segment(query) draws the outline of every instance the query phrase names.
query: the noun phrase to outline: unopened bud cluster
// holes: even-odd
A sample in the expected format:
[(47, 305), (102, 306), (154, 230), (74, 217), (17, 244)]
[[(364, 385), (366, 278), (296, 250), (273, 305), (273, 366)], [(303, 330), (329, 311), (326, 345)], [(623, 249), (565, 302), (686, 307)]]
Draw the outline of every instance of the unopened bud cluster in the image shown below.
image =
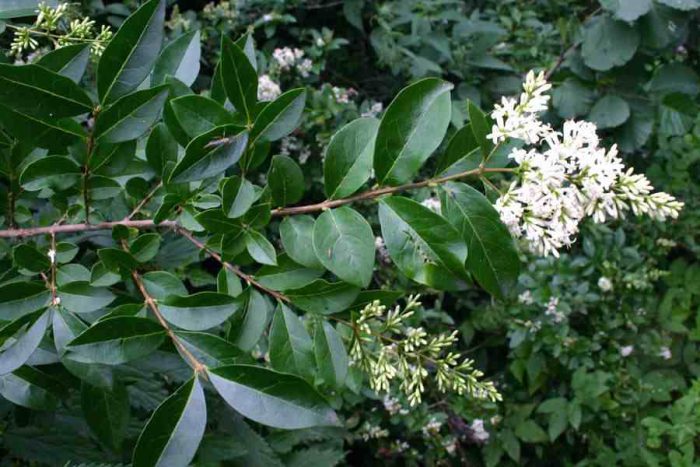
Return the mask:
[(614, 144), (610, 149), (601, 147), (595, 124), (583, 121), (566, 121), (561, 132), (540, 121), (538, 114), (546, 109), (549, 97), (546, 93), (551, 87), (543, 73), (536, 75), (531, 71), (526, 78), (520, 98), (503, 98), (491, 114), (495, 122), (489, 136), (497, 145), (511, 138), (522, 140), (526, 147), (512, 150), (509, 157), (519, 165), (516, 171), (518, 177), (495, 204), (501, 218), (514, 236), (524, 239), (530, 250), (539, 255), (559, 255), (558, 250), (571, 245), (575, 240), (581, 221), (588, 216), (598, 223), (622, 217), (628, 210), (637, 215), (646, 215), (661, 221), (678, 216), (683, 204), (667, 193), (655, 192), (648, 179), (642, 174), (633, 174), (633, 169), (625, 167)]
[(457, 331), (430, 336), (423, 327), (412, 327), (407, 324), (407, 320), (412, 317), (420, 304), (418, 296), (411, 296), (404, 307), (397, 306), (389, 310), (377, 300), (369, 304), (362, 309), (353, 324), (354, 333), (350, 348), (350, 355), (352, 363), (359, 366), (368, 374), (370, 387), (377, 392), (389, 393), (393, 382), (397, 380), (399, 389), (404, 393), (412, 406), (419, 404), (426, 389), (426, 381), (432, 375), (440, 392), (454, 392), (460, 395), (467, 394), (473, 397), (489, 399), (493, 401), (502, 400), (493, 383), (480, 381), (483, 373), (473, 367), (472, 361), (451, 350), (458, 339)]

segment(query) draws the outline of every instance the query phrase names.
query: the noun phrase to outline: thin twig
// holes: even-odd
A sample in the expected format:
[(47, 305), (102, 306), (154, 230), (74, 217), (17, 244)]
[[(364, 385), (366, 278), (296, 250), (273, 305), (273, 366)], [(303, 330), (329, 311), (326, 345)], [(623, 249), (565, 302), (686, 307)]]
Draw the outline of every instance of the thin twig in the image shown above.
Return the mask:
[(147, 203), (151, 200), (158, 190), (162, 187), (163, 183), (164, 182), (160, 181), (137, 205), (132, 211), (125, 219), (128, 220), (132, 219), (136, 214), (140, 212)]
[(151, 219), (143, 220), (130, 220), (110, 221), (92, 224), (84, 223), (73, 224), (53, 225), (41, 227), (36, 227), (0, 230), (0, 238), (27, 237), (48, 234), (71, 233), (101, 230), (108, 230), (120, 225), (127, 227), (139, 229), (160, 228), (158, 227), (171, 228), (178, 224), (174, 221), (164, 221), (157, 224)]

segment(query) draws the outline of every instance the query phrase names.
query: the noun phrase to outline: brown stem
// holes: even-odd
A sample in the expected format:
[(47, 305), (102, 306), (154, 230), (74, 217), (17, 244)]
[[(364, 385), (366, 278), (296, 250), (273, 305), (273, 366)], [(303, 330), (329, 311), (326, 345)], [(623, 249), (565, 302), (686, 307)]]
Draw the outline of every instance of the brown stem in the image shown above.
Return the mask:
[(52, 233), (50, 247), (54, 255), (50, 258), (51, 262), (51, 266), (50, 270), (51, 274), (50, 280), (51, 300), (52, 305), (57, 305), (56, 271), (57, 258), (56, 241), (55, 234)]
[[(167, 322), (161, 313), (155, 300), (150, 295), (146, 289), (139, 273), (135, 269), (132, 273), (132, 278), (135, 284), (144, 298), (145, 302), (165, 330), (169, 337), (185, 359), (189, 362), (194, 371), (207, 379), (206, 369), (206, 365), (199, 361), (182, 343)], [(124, 245), (125, 250), (129, 248)]]
[(120, 225), (132, 228), (141, 229), (155, 228), (162, 227), (171, 228), (177, 225), (175, 221), (164, 221), (157, 224), (151, 219), (143, 220), (130, 220), (110, 221), (93, 224), (83, 223), (74, 224), (54, 225), (42, 227), (24, 228), (0, 230), (0, 238), (27, 237), (48, 234), (70, 233), (101, 230), (108, 230)]
[(285, 208), (278, 208), (272, 211), (272, 216), (288, 216), (321, 211), (359, 201), (373, 199), (381, 196), (440, 184), (474, 175), (481, 175), (487, 173), (491, 173), (514, 172), (513, 168), (490, 168), (480, 167), (475, 169), (446, 176), (429, 179), (397, 186), (378, 188), (366, 191), (350, 197), (333, 200), (328, 200), (314, 204)]
[(162, 187), (163, 183), (164, 182), (160, 181), (137, 205), (132, 211), (124, 220), (129, 220), (133, 218), (136, 214), (140, 212), (143, 207), (151, 200), (158, 190)]
[(279, 292), (269, 288), (254, 279), (254, 277), (243, 272), (236, 266), (223, 260), (223, 258), (218, 253), (207, 246), (195, 237), (187, 230), (179, 226), (175, 226), (173, 230), (187, 239), (200, 249), (204, 251), (210, 256), (220, 263), (224, 267), (232, 272), (245, 281), (245, 282), (280, 301), (287, 303), (292, 301), (285, 295)]

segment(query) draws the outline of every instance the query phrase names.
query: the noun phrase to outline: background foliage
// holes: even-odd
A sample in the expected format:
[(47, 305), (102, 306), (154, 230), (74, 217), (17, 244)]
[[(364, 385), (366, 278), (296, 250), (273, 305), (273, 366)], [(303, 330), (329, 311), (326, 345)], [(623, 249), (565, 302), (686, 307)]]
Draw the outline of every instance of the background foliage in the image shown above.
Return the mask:
[[(304, 192), (272, 195), (273, 204), (324, 199), (322, 156), (336, 130), (357, 117), (379, 115), (406, 82), (429, 76), (453, 82), (451, 132), (469, 121), (467, 99), (487, 109), (502, 95), (517, 94), (524, 71), (552, 68), (553, 106), (546, 118), (552, 122), (575, 117), (593, 121), (624, 151), (626, 163), (647, 174), (655, 185), (687, 203), (679, 221), (660, 225), (640, 219), (628, 224), (586, 225), (577, 245), (557, 260), (524, 256), (516, 292), (496, 301), (476, 285), (460, 292), (437, 292), (410, 282), (379, 256), (374, 280), (394, 290), (424, 293), (424, 307), (415, 319), (436, 333), (456, 326), (462, 332), (459, 346), (496, 384), (504, 400), (496, 403), (430, 392), (416, 409), (403, 398), (379, 398), (356, 380), (334, 396), (332, 406), (346, 421), (346, 427), (280, 431), (244, 421), (219, 400), (209, 400), (207, 433), (194, 461), (198, 465), (464, 464), (475, 465), (698, 465), (700, 430), (699, 342), (700, 336), (699, 192), (700, 188), (700, 121), (698, 117), (698, 2), (694, 0), (506, 1), (409, 0), (328, 2), (249, 0), (211, 3), (169, 2), (165, 29), (170, 40), (198, 30), (202, 41), (200, 72), (190, 84), (196, 92), (214, 88), (222, 35), (235, 40), (248, 31), (255, 40), (258, 74), (266, 74), (285, 91), (306, 86), (306, 113), (298, 129), (272, 145), (273, 167), (292, 159), (302, 168)], [(52, 410), (30, 410), (2, 401), (2, 443), (6, 464), (127, 463), (137, 437), (155, 407), (190, 377), (168, 352), (157, 352), (146, 363), (120, 366), (124, 383), (101, 407), (87, 402), (100, 399), (52, 366), (44, 366), (52, 377), (69, 381), (67, 396), (42, 398)], [(185, 240), (165, 234), (155, 261), (160, 268), (174, 272), (189, 293), (216, 288), (218, 267), (212, 260), (200, 261), (197, 249)], [(94, 190), (93, 204), (116, 219), (125, 216), (148, 191), (146, 158), (108, 169), (104, 177), (123, 178), (127, 194), (116, 197), (107, 182)], [(83, 1), (77, 12), (116, 29), (136, 7), (136, 2)], [(110, 285), (121, 258), (99, 255), (105, 269), (60, 268), (66, 282), (86, 276), (95, 284)], [(273, 57), (275, 48), (299, 48), (311, 62), (282, 69)], [(24, 157), (4, 149), (3, 206), (10, 206), (13, 189), (12, 157)], [(96, 262), (74, 246), (86, 239), (78, 236), (65, 243), (64, 261)], [(5, 270), (27, 265), (8, 240), (3, 245)], [(33, 199), (4, 214), (20, 223), (30, 221)], [(114, 243), (108, 232), (88, 234), (90, 242), (103, 248)], [(261, 239), (249, 253), (262, 263), (270, 251)], [(45, 224), (56, 221), (61, 213), (47, 208), (39, 213)], [(154, 259), (149, 237), (141, 240), (145, 263)], [(118, 414), (108, 428), (98, 422), (105, 412)], [(191, 203), (201, 210), (212, 200), (203, 195)], [(197, 226), (185, 209), (178, 219), (187, 226)], [(376, 226), (376, 208), (359, 208)], [(433, 196), (429, 188), (414, 193), (418, 202)], [(13, 31), (2, 34), (3, 48), (9, 51)], [(38, 59), (27, 53), (18, 58), (6, 54), (5, 61)], [(267, 347), (263, 339), (252, 358), (262, 357)], [(237, 335), (239, 347), (247, 348), (246, 335)], [(43, 40), (39, 56), (54, 46)], [(95, 68), (89, 65), (86, 80), (94, 79)], [(62, 201), (72, 217), (80, 212)], [(47, 376), (23, 375), (23, 382)], [(423, 173), (434, 173), (430, 161)], [(173, 170), (160, 160), (162, 171)], [(126, 233), (114, 230), (116, 240)]]

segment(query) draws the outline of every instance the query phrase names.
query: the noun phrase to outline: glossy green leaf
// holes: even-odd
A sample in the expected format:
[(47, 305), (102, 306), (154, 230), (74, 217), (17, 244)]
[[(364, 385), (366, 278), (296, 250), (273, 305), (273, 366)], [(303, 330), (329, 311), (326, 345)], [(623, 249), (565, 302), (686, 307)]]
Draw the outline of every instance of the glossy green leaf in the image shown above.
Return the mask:
[(147, 141), (146, 148), (146, 159), (151, 167), (161, 179), (166, 177), (169, 164), (174, 166), (177, 162), (178, 154), (178, 144), (168, 130), (167, 126), (161, 122), (154, 126)]
[(113, 199), (118, 196), (123, 192), (122, 186), (115, 180), (110, 178), (97, 175), (90, 176), (89, 189), (90, 199), (94, 201), (100, 200)]
[(224, 400), (242, 415), (256, 422), (276, 428), (289, 429), (298, 429), (319, 426), (333, 426), (338, 424), (337, 416), (325, 400), (304, 380), (295, 376), (277, 372), (260, 367), (244, 365), (232, 365), (208, 370), (211, 383)]
[(600, 0), (601, 6), (607, 10), (613, 13), (615, 18), (625, 21), (630, 22), (636, 21), (640, 17), (648, 13), (652, 6), (652, 0)]
[(445, 151), (440, 157), (436, 171), (436, 175), (447, 175), (477, 168), (482, 161), (483, 157), (478, 143), (470, 125), (466, 125), (457, 131), (450, 140)]
[(97, 88), (100, 101), (104, 104), (112, 102), (136, 89), (148, 76), (160, 52), (164, 34), (165, 0), (149, 0), (128, 18), (124, 22), (106, 47), (100, 59), (97, 70)]
[(425, 78), (414, 83), (403, 89), (395, 98), (387, 109), (379, 125), (374, 153), (374, 167), (377, 180), (384, 185), (396, 185), (409, 182), (432, 153), (441, 143), (450, 121), (451, 109), (450, 92), (452, 84), (436, 78)]
[(342, 280), (360, 287), (367, 287), (371, 280), (374, 266), (375, 254), (375, 240), (370, 226), (364, 217), (348, 206), (343, 206), (335, 209), (328, 210), (319, 216), (315, 223), (313, 231), (313, 246), (316, 256), (324, 266)]
[(273, 318), (269, 334), (269, 353), (270, 363), (273, 369), (297, 375), (308, 380), (312, 380), (315, 367), (314, 362), (313, 344), (311, 338), (299, 317), (285, 305), (280, 304)]
[(254, 108), (257, 102), (257, 97), (258, 77), (255, 69), (241, 48), (228, 38), (223, 37), (222, 41), (221, 74), (226, 95), (235, 108), (245, 116), (247, 121), (252, 123), (254, 120)]
[(324, 267), (317, 257), (312, 246), (313, 244), (313, 231), (315, 222), (312, 216), (304, 215), (300, 216), (292, 216), (284, 218), (280, 225), (280, 235), (283, 246), (286, 252), (295, 262), (313, 269), (320, 269)]
[(146, 233), (148, 234), (143, 234), (136, 238), (130, 245), (129, 249), (132, 256), (139, 262), (143, 263), (151, 261), (157, 254), (160, 247), (161, 239), (161, 235), (154, 233)]
[(256, 272), (255, 276), (258, 282), (265, 286), (274, 290), (286, 290), (298, 288), (305, 286), (322, 276), (325, 272), (322, 270), (308, 268), (298, 264), (290, 259), (287, 254), (282, 254), (277, 257), (277, 266), (266, 265), (262, 267)]
[(244, 355), (242, 351), (226, 340), (211, 334), (199, 332), (179, 331), (178, 329), (175, 333), (184, 347), (199, 361), (209, 367), (215, 367), (233, 363)]
[(125, 271), (129, 272), (137, 268), (140, 265), (130, 253), (121, 249), (113, 248), (104, 248), (99, 250), (98, 251), (98, 255), (104, 265), (108, 270), (116, 272)]
[(89, 44), (75, 44), (60, 47), (40, 57), (36, 63), (52, 71), (68, 78), (77, 83), (79, 83), (83, 76), (87, 66), (90, 56), (90, 48)]
[(276, 206), (284, 206), (298, 202), (303, 195), (305, 184), (304, 177), (300, 167), (295, 161), (286, 156), (280, 155), (276, 155), (272, 159), (268, 175), (268, 182), (271, 192), (273, 201)]
[[(226, 216), (221, 209), (211, 209), (201, 212), (195, 216), (196, 221), (210, 233), (231, 234), (237, 234), (241, 232), (242, 227), (242, 223), (240, 219), (232, 219)], [(237, 244), (240, 239), (237, 238)]]
[(109, 143), (118, 143), (136, 139), (145, 134), (156, 121), (161, 113), (163, 105), (168, 94), (168, 86), (159, 86), (154, 88), (137, 91), (131, 94), (125, 95), (101, 112), (96, 120), (94, 134), (98, 142)]
[(39, 65), (31, 65), (17, 66), (5, 64), (0, 64), (0, 103), (11, 108), (15, 111), (24, 115), (48, 119), (58, 119), (88, 113), (92, 110), (93, 105), (88, 95), (72, 80)]
[(160, 301), (169, 296), (182, 296), (187, 295), (187, 289), (179, 278), (170, 272), (164, 271), (150, 271), (141, 276), (145, 287), (148, 293), (155, 299)]
[(86, 136), (85, 131), (79, 123), (70, 118), (57, 119), (50, 117), (38, 117), (22, 114), (0, 103), (0, 123), (6, 131), (21, 141), (28, 142), (35, 146), (48, 149), (63, 148)]
[(257, 199), (254, 185), (244, 178), (239, 176), (233, 176), (226, 180), (221, 189), (222, 195), (222, 207), (227, 217), (234, 218), (242, 217), (252, 206)]
[(634, 28), (626, 23), (615, 20), (606, 15), (602, 15), (595, 18), (591, 25), (584, 30), (581, 53), (584, 63), (593, 70), (606, 71), (625, 64), (633, 57), (638, 47), (640, 40), (639, 32)]
[(61, 305), (67, 309), (76, 313), (87, 313), (101, 309), (107, 306), (116, 298), (108, 289), (95, 287), (91, 286), (88, 282), (81, 281), (66, 284), (58, 288), (57, 293), (61, 301)]
[(342, 387), (346, 380), (349, 364), (349, 360), (345, 346), (342, 339), (336, 330), (329, 322), (322, 320), (316, 327), (314, 337), (314, 351), (316, 363), (318, 370), (318, 375), (323, 383), (337, 387)]
[(36, 248), (28, 244), (19, 244), (12, 249), (14, 264), (18, 267), (34, 273), (39, 273), (47, 270), (51, 267), (51, 262), (47, 254), (41, 252)]
[(470, 122), (469, 126), (473, 133), (476, 142), (481, 149), (483, 158), (484, 160), (488, 158), (494, 146), (492, 141), (487, 136), (491, 131), (492, 126), (490, 120), (483, 111), (476, 106), (472, 101), (468, 101), (468, 111)]
[(194, 376), (164, 401), (160, 404), (146, 424), (136, 444), (133, 456), (133, 467), (187, 467), (194, 457), (205, 430), (207, 417), (204, 393), (197, 377)]
[(239, 301), (228, 295), (211, 292), (201, 292), (188, 296), (168, 296), (159, 302), (160, 311), (167, 321), (182, 329), (193, 331), (200, 331), (213, 328), (223, 323), (241, 307)]
[(169, 108), (169, 112), (165, 114), (165, 122), (171, 130), (174, 136), (185, 135), (178, 140), (185, 147), (190, 140), (219, 126), (234, 124), (235, 120), (230, 112), (217, 102), (204, 96), (198, 95), (185, 95), (171, 100), (168, 104)]
[(63, 389), (57, 381), (46, 373), (38, 369), (28, 366), (24, 366), (11, 373), (0, 376), (0, 395), (12, 403), (21, 406), (36, 410), (53, 410), (57, 407), (59, 400), (63, 394)]
[(376, 137), (380, 122), (376, 118), (363, 117), (350, 122), (333, 135), (327, 147), (324, 162), (324, 187), (326, 195), (329, 199), (343, 198), (351, 195), (357, 191), (370, 177), (372, 169)]
[(18, 282), (0, 286), (0, 321), (12, 321), (38, 310), (48, 305), (50, 298), (50, 292), (42, 282)]
[(251, 135), (251, 140), (257, 143), (270, 142), (276, 141), (288, 135), (298, 127), (304, 109), (306, 98), (306, 90), (302, 88), (298, 88), (285, 92), (276, 99), (263, 107), (256, 119)]
[(68, 352), (67, 357), (78, 362), (89, 363), (100, 363), (110, 365), (118, 365), (150, 354), (161, 345), (166, 336), (165, 330), (156, 322), (146, 318), (134, 317), (116, 317), (99, 321), (80, 334), (67, 345)]
[(164, 47), (154, 66), (152, 77), (152, 84), (156, 85), (164, 83), (166, 76), (170, 75), (176, 78), (188, 86), (192, 85), (199, 74), (200, 66), (201, 47), (200, 40), (200, 30), (195, 30), (183, 34), (175, 39)]
[(596, 124), (598, 128), (603, 129), (618, 127), (627, 121), (631, 114), (629, 105), (623, 98), (613, 95), (605, 95), (594, 104), (588, 117), (589, 120)]
[(200, 180), (209, 177), (220, 174), (239, 160), (246, 147), (248, 138), (246, 132), (240, 127), (233, 125), (225, 125), (214, 129), (197, 137), (187, 146), (184, 158), (177, 164), (170, 176), (170, 183), (181, 183)]
[(222, 267), (217, 276), (217, 288), (218, 292), (236, 297), (242, 293), (242, 287), (240, 278), (232, 271), (226, 267)]
[(0, 328), (0, 335), (2, 338), (2, 345), (0, 348), (0, 376), (14, 371), (26, 363), (29, 358), (39, 345), (46, 331), (50, 317), (49, 311), (45, 311), (31, 315), (26, 315)]
[(130, 416), (129, 397), (125, 386), (121, 384), (115, 384), (111, 390), (83, 383), (81, 387), (81, 405), (86, 422), (99, 441), (113, 450), (119, 450), (126, 435)]
[(325, 315), (337, 313), (346, 309), (354, 302), (359, 293), (360, 289), (350, 284), (343, 282), (336, 282), (332, 283), (319, 279), (302, 288), (287, 291), (286, 295), (290, 298), (293, 304), (305, 311)]
[[(0, 19), (6, 19), (17, 18), (34, 15), (40, 0), (4, 0), (0, 5)], [(49, 0), (45, 2), (48, 6), (55, 7), (57, 6), (59, 0)]]
[(466, 273), (464, 266), (467, 256), (467, 247), (457, 230), (438, 214), (412, 200), (402, 197), (392, 197), (380, 201), (379, 213), (382, 235), (389, 253), (394, 263), (407, 277), (418, 282), (435, 287), (445, 287), (454, 282), (454, 278), (446, 275), (447, 271), (459, 278), (465, 277)]
[(465, 265), (482, 287), (495, 296), (504, 297), (514, 290), (518, 278), (520, 261), (511, 236), (507, 228), (501, 221), (498, 213), (486, 197), (473, 188), (463, 183), (449, 182), (443, 186), (440, 195), (443, 215), (461, 234), (468, 247), (469, 253)]
[(276, 253), (274, 247), (264, 235), (255, 230), (248, 230), (245, 234), (245, 242), (247, 251), (254, 260), (262, 264), (273, 265), (277, 265)]

